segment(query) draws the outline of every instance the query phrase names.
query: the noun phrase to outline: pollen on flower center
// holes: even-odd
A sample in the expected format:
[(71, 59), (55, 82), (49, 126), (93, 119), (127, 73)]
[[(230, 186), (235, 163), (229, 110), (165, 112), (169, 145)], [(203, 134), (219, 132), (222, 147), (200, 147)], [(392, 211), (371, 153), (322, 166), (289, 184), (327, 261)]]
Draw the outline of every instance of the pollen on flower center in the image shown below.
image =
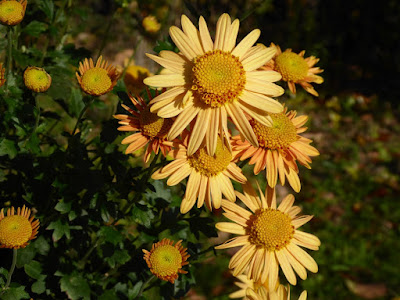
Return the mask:
[(191, 156), (187, 158), (190, 165), (200, 173), (208, 177), (214, 176), (225, 170), (231, 161), (232, 159), (232, 155), (229, 150), (222, 142), (220, 138), (218, 138), (215, 154), (211, 157), (207, 152), (206, 146), (201, 148)]
[(246, 78), (244, 69), (242, 64), (237, 57), (232, 55), (231, 53), (218, 50), (206, 52), (205, 54), (194, 59), (193, 76), (193, 82), (192, 89), (197, 96), (205, 103), (213, 107), (219, 107), (227, 103), (234, 101), (242, 92), (246, 83)]
[(155, 274), (159, 276), (166, 276), (178, 273), (179, 268), (181, 268), (182, 264), (182, 256), (179, 250), (175, 247), (167, 244), (168, 245), (163, 245), (156, 248), (152, 254), (151, 254), (149, 259)]
[(288, 81), (297, 82), (302, 80), (306, 77), (308, 73), (309, 67), (307, 63), (303, 57), (295, 53), (291, 52), (286, 52), (286, 51), (281, 54), (277, 56), (275, 60), (277, 71), (281, 73), (283, 81)]
[(14, 1), (5, 1), (1, 3), (0, 4), (0, 21), (6, 24), (11, 25), (18, 24), (23, 18), (24, 14), (24, 10), (23, 6), (20, 2)]
[(273, 127), (268, 127), (254, 120), (251, 120), (250, 123), (258, 140), (260, 147), (271, 149), (285, 149), (289, 147), (291, 143), (295, 142), (298, 138), (296, 128), (292, 121), (287, 117), (285, 113), (269, 113), (270, 116), (273, 122)]
[(28, 219), (22, 216), (18, 215), (13, 215), (6, 217), (0, 221), (0, 243), (9, 247), (16, 247), (20, 246), (24, 244), (28, 241), (32, 234), (32, 226)]
[(90, 69), (85, 72), (82, 77), (82, 89), (89, 94), (100, 95), (106, 93), (109, 89), (112, 84), (112, 82), (108, 74), (107, 70), (99, 67), (94, 68)]
[(173, 123), (172, 119), (166, 119), (158, 117), (157, 114), (150, 112), (150, 108), (147, 108), (141, 112), (139, 120), (140, 120), (140, 124), (142, 133), (148, 136), (153, 138), (155, 137), (162, 138), (166, 136)]
[(288, 245), (294, 234), (295, 230), (294, 226), (291, 223), (291, 218), (287, 214), (275, 209), (267, 208), (269, 209), (260, 209), (253, 215), (249, 221), (249, 225), (247, 228), (250, 243), (268, 250), (271, 251), (279, 250)]

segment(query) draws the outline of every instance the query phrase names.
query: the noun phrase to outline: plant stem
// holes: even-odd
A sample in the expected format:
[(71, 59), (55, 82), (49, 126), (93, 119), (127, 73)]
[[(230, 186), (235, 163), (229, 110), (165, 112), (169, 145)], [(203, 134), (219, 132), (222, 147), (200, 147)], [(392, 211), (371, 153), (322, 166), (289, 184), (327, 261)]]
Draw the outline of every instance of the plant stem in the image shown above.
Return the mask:
[(98, 241), (97, 239), (96, 241), (89, 249), (82, 259), (78, 262), (77, 267), (77, 268), (81, 270), (84, 269), (85, 266), (88, 259), (90, 255), (100, 243), (99, 239)]
[(155, 275), (153, 275), (147, 279), (142, 285), (136, 298), (134, 299), (139, 299), (142, 295), (147, 284), (148, 285), (153, 279), (154, 277), (155, 279)]
[(99, 58), (103, 50), (106, 45), (111, 28), (112, 24), (113, 24), (116, 11), (114, 11), (114, 12), (110, 17), (109, 23), (108, 23), (105, 34), (104, 35), (101, 45), (98, 52), (97, 59)]
[(38, 99), (38, 95), (39, 94), (35, 93), (35, 97), (36, 111), (37, 111), (36, 114), (35, 124), (34, 127), (29, 135), (25, 140), (24, 147), (26, 144), (35, 132), (39, 124), (41, 111), (40, 108)]
[(93, 102), (95, 98), (94, 97), (90, 97), (92, 98), (86, 103), (84, 107), (81, 111), (78, 117), (77, 123), (76, 123), (72, 133), (72, 136), (74, 136), (76, 132), (76, 131), (78, 128), (79, 123), (80, 123), (82, 118), (84, 114), (88, 108)]
[(17, 258), (17, 249), (13, 249), (13, 257), (12, 264), (10, 270), (8, 274), (6, 285), (5, 284), (4, 290), (6, 290), (9, 286), (11, 282), (11, 278), (13, 273), (15, 269)]

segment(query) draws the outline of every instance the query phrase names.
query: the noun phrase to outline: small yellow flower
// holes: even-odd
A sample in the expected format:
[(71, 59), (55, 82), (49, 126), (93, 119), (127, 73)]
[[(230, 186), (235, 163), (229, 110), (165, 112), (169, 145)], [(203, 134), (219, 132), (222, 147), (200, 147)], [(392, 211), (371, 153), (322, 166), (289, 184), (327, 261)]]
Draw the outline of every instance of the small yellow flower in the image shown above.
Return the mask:
[(279, 72), (282, 76), (282, 80), (288, 82), (289, 88), (293, 94), (296, 94), (296, 89), (295, 84), (299, 84), (309, 93), (315, 96), (318, 96), (318, 94), (310, 83), (315, 83), (319, 84), (323, 83), (323, 78), (315, 74), (322, 73), (325, 70), (313, 66), (320, 60), (313, 56), (306, 58), (304, 58), (305, 51), (304, 50), (297, 54), (288, 49), (282, 53), (281, 48), (271, 42), (271, 47), (276, 48), (276, 53), (272, 60), (271, 60), (262, 68), (268, 70), (273, 70)]
[(3, 68), (3, 64), (1, 62), (0, 65), (0, 87), (3, 86), (6, 81), (5, 77), (4, 73), (5, 75), (5, 68)]
[(127, 67), (124, 77), (124, 82), (127, 89), (134, 94), (140, 94), (146, 86), (143, 82), (144, 79), (152, 75), (148, 69), (144, 67), (135, 65), (131, 65)]
[(36, 67), (29, 67), (25, 70), (24, 75), (24, 83), (27, 88), (35, 92), (44, 92), (48, 90), (51, 85), (52, 80), (51, 77), (44, 69)]
[(156, 33), (160, 30), (161, 26), (161, 25), (157, 20), (155, 16), (149, 15), (144, 18), (142, 22), (142, 25), (146, 31), (147, 32), (152, 34)]
[(23, 205), (22, 209), (18, 207), (16, 216), (15, 214), (14, 206), (8, 209), (6, 217), (4, 214), (4, 207), (0, 213), (0, 248), (14, 248), (12, 249), (24, 248), (28, 245), (28, 241), (33, 240), (36, 236), (38, 232), (39, 224), (38, 220), (33, 221), (34, 216), (29, 217), (32, 211), (24, 206)]
[(79, 71), (80, 75), (76, 72), (77, 79), (83, 91), (88, 94), (94, 96), (99, 96), (107, 93), (113, 89), (116, 84), (120, 74), (113, 65), (109, 65), (107, 61), (102, 59), (102, 56), (100, 56), (97, 61), (95, 66), (92, 59), (88, 60), (87, 57), (84, 61), (79, 63)]
[(20, 23), (23, 19), (25, 14), (27, 2), (26, 0), (19, 1), (13, 0), (4, 0), (0, 2), (0, 23), (4, 25), (7, 25), (12, 26)]
[(188, 272), (181, 269), (183, 266), (188, 264), (187, 259), (191, 256), (186, 253), (187, 248), (183, 248), (181, 245), (182, 240), (178, 241), (173, 247), (174, 242), (166, 238), (161, 241), (157, 243), (152, 245), (151, 252), (144, 249), (142, 251), (145, 253), (144, 258), (151, 272), (160, 279), (166, 281), (173, 283), (178, 277), (178, 273), (186, 274)]

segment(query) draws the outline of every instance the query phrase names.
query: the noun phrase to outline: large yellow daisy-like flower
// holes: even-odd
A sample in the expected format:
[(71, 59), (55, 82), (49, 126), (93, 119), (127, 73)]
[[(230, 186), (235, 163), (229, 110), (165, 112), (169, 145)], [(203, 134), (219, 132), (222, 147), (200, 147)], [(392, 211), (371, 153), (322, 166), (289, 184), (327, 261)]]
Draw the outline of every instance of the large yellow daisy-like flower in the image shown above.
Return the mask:
[[(247, 299), (252, 300), (289, 300), (291, 299), (290, 294), (290, 286), (286, 287), (283, 285), (279, 285), (278, 289), (275, 291), (269, 291), (264, 287), (262, 287), (256, 291), (252, 288), (248, 288), (246, 292), (247, 298)], [(303, 291), (299, 297), (298, 300), (306, 300), (307, 298), (307, 292)]]
[(301, 187), (300, 180), (298, 176), (298, 167), (295, 161), (299, 161), (303, 165), (310, 169), (309, 163), (311, 163), (310, 156), (316, 156), (320, 154), (315, 148), (309, 145), (312, 141), (298, 134), (306, 131), (307, 127), (302, 127), (308, 120), (308, 116), (297, 116), (296, 111), (289, 111), (289, 113), (286, 108), (282, 113), (270, 114), (273, 123), (272, 127), (265, 126), (255, 120), (251, 120), (250, 123), (255, 133), (259, 143), (259, 147), (254, 147), (247, 141), (243, 141), (239, 135), (232, 138), (232, 146), (235, 157), (244, 160), (250, 157), (249, 165), (255, 164), (254, 169), (254, 174), (258, 174), (262, 170), (266, 169), (266, 177), (270, 187), (275, 187), (279, 176), (281, 184), (285, 185), (285, 178), (288, 178), (289, 183), (296, 192), (299, 192)]
[(22, 208), (18, 207), (17, 212), (16, 216), (14, 207), (12, 207), (7, 210), (7, 215), (4, 214), (4, 207), (0, 213), (0, 248), (11, 248), (15, 249), (24, 248), (28, 245), (30, 240), (33, 240), (36, 236), (38, 232), (39, 224), (38, 220), (33, 221), (34, 216), (30, 216), (32, 211), (24, 206)]
[[(171, 149), (172, 142), (166, 141), (166, 136), (173, 123), (172, 119), (166, 119), (159, 117), (154, 113), (151, 113), (149, 108), (142, 98), (139, 95), (136, 99), (131, 95), (128, 96), (138, 111), (135, 111), (122, 103), (122, 106), (132, 115), (123, 115), (125, 114), (114, 115), (114, 118), (118, 119), (121, 126), (117, 129), (120, 131), (136, 132), (122, 140), (121, 144), (129, 144), (125, 152), (127, 155), (143, 147), (147, 144), (149, 144), (146, 150), (143, 158), (144, 162), (148, 162), (152, 152), (158, 155), (159, 149), (165, 157)], [(148, 93), (150, 100), (152, 96)]]
[(0, 87), (3, 86), (6, 81), (5, 77), (4, 73), (5, 75), (5, 68), (3, 68), (3, 64), (1, 62), (0, 65)]
[(230, 259), (229, 268), (233, 270), (233, 276), (239, 275), (248, 267), (248, 279), (264, 282), (268, 280), (268, 287), (277, 286), (279, 265), (290, 284), (296, 285), (296, 273), (304, 280), (307, 276), (306, 268), (314, 273), (318, 271), (318, 266), (312, 257), (299, 246), (318, 251), (320, 244), (319, 239), (313, 235), (298, 230), (298, 228), (309, 221), (313, 216), (297, 216), (301, 209), (293, 205), (294, 199), (293, 195), (286, 196), (277, 208), (275, 190), (267, 186), (266, 195), (257, 196), (250, 184), (246, 183), (243, 187), (244, 194), (236, 192), (237, 197), (251, 210), (249, 211), (232, 202), (223, 200), (221, 205), (225, 211), (224, 215), (235, 223), (229, 222), (221, 222), (216, 224), (216, 228), (222, 231), (240, 235), (215, 248), (222, 249), (240, 246), (243, 247)]
[(79, 72), (80, 73), (76, 72), (76, 76), (82, 90), (86, 93), (93, 96), (99, 96), (107, 93), (112, 90), (117, 83), (120, 74), (114, 66), (107, 64), (109, 63), (100, 56), (95, 65), (92, 59), (88, 60), (87, 58), (82, 62), (79, 63)]
[(218, 137), (215, 153), (214, 155), (208, 155), (205, 144), (193, 154), (189, 155), (187, 149), (189, 133), (185, 130), (182, 134), (183, 141), (174, 144), (176, 149), (169, 153), (175, 160), (172, 162), (156, 171), (152, 176), (153, 179), (161, 179), (169, 177), (167, 184), (171, 186), (178, 184), (180, 181), (189, 176), (185, 194), (180, 207), (181, 214), (188, 212), (194, 205), (197, 199), (197, 208), (203, 207), (204, 202), (211, 211), (213, 207), (217, 209), (221, 207), (222, 194), (230, 201), (235, 202), (235, 196), (234, 189), (230, 178), (243, 184), (247, 179), (242, 173), (241, 169), (232, 161), (233, 157), (229, 149), (229, 141), (225, 140), (225, 142)]
[(304, 58), (305, 50), (301, 51), (299, 54), (293, 53), (291, 49), (287, 49), (282, 54), (281, 48), (271, 42), (271, 46), (277, 49), (276, 53), (273, 59), (268, 62), (262, 69), (269, 70), (274, 70), (278, 72), (282, 75), (282, 79), (288, 83), (289, 88), (293, 94), (296, 94), (296, 89), (295, 84), (299, 84), (309, 93), (315, 96), (319, 96), (317, 92), (310, 83), (315, 83), (319, 84), (323, 83), (323, 78), (317, 74), (321, 73), (325, 70), (313, 66), (320, 60), (314, 56)]
[(0, 23), (4, 25), (13, 26), (18, 24), (23, 20), (25, 13), (27, 4), (27, 0), (17, 0), (19, 1), (13, 0), (2, 0), (4, 1), (0, 1)]
[(198, 30), (184, 14), (181, 19), (183, 31), (175, 26), (170, 27), (170, 36), (181, 52), (177, 54), (171, 51), (161, 51), (159, 56), (147, 54), (152, 59), (167, 69), (160, 75), (156, 75), (145, 79), (144, 83), (151, 86), (171, 88), (166, 92), (152, 100), (151, 111), (155, 112), (162, 117), (169, 117), (178, 116), (168, 135), (168, 139), (174, 139), (185, 129), (192, 120), (196, 119), (188, 146), (188, 154), (193, 155), (205, 139), (208, 154), (214, 155), (217, 147), (218, 136), (228, 135), (227, 118), (229, 116), (238, 129), (251, 144), (258, 147), (258, 141), (244, 113), (246, 113), (264, 125), (271, 125), (267, 112), (277, 113), (282, 111), (282, 105), (271, 97), (279, 96), (284, 92), (282, 88), (272, 82), (278, 81), (281, 77), (279, 73), (272, 71), (263, 71), (257, 70), (272, 58), (276, 51), (275, 47), (268, 48), (260, 44), (253, 46), (260, 35), (260, 30), (256, 29), (251, 32), (236, 46), (236, 40), (239, 27), (239, 19), (232, 22), (229, 14), (222, 14), (217, 23), (215, 41), (212, 40), (204, 18), (200, 17)]
[(181, 269), (183, 266), (188, 264), (187, 259), (191, 256), (186, 252), (187, 248), (183, 248), (181, 244), (182, 240), (178, 241), (173, 247), (174, 242), (168, 239), (164, 238), (163, 240), (157, 243), (152, 245), (151, 252), (144, 249), (142, 251), (145, 253), (144, 258), (151, 272), (160, 279), (166, 281), (173, 283), (178, 277), (179, 273), (185, 274), (188, 272)]

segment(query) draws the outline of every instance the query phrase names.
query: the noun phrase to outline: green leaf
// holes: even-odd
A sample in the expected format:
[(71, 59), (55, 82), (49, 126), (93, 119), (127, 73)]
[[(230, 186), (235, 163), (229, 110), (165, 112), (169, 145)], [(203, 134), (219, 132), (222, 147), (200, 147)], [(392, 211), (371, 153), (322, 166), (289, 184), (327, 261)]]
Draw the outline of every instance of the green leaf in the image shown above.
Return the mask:
[(29, 264), (35, 256), (36, 254), (36, 252), (32, 244), (31, 244), (26, 247), (27, 248), (18, 249), (17, 258), (17, 262), (16, 264), (18, 268), (21, 268), (27, 264)]
[(130, 256), (127, 250), (116, 250), (111, 257), (109, 257), (105, 258), (105, 261), (107, 261), (111, 268), (114, 268), (116, 264), (124, 264), (130, 260)]
[(10, 159), (13, 159), (17, 154), (17, 150), (13, 141), (11, 140), (6, 139), (2, 139), (0, 142), (0, 156), (8, 155)]
[(45, 283), (44, 281), (40, 280), (41, 281), (36, 281), (36, 282), (32, 284), (31, 288), (32, 292), (37, 294), (41, 294), (46, 290)]
[(33, 246), (39, 254), (44, 255), (46, 255), (50, 249), (50, 246), (46, 239), (42, 236), (39, 236), (32, 244)]
[(65, 203), (62, 199), (60, 202), (59, 201), (55, 207), (55, 211), (56, 210), (62, 213), (66, 213), (70, 212), (71, 208), (71, 202)]
[(132, 216), (136, 222), (143, 225), (148, 228), (150, 228), (151, 224), (151, 220), (155, 219), (154, 218), (154, 215), (152, 211), (146, 206), (138, 204), (136, 204), (132, 211)]
[(25, 273), (29, 276), (34, 279), (39, 279), (42, 271), (42, 267), (40, 263), (38, 261), (32, 260), (30, 263), (25, 265), (24, 267)]
[(90, 299), (90, 288), (86, 280), (82, 275), (75, 272), (73, 273), (68, 275), (64, 275), (60, 280), (61, 290), (67, 294), (69, 299), (73, 300), (82, 299), (80, 298), (86, 299)]
[(25, 287), (23, 286), (19, 286), (21, 287), (11, 287), (6, 290), (4, 294), (1, 295), (1, 299), (4, 300), (15, 300), (26, 299), (30, 299), (30, 298), (29, 294), (25, 292)]
[(116, 245), (119, 243), (123, 240), (123, 237), (121, 233), (113, 228), (108, 226), (103, 226), (100, 229), (99, 234), (102, 238), (103, 236), (105, 240), (107, 242), (113, 243), (111, 244)]
[(71, 94), (70, 98), (68, 102), (69, 106), (69, 114), (72, 116), (78, 117), (79, 114), (85, 105), (83, 101), (82, 93), (80, 89), (74, 88), (71, 89)]
[(56, 242), (61, 239), (64, 235), (69, 239), (70, 237), (70, 230), (69, 225), (64, 223), (60, 220), (58, 220), (50, 223), (50, 225), (45, 229), (50, 230), (54, 230), (52, 237), (54, 242)]
[(37, 21), (33, 21), (27, 25), (22, 31), (29, 35), (33, 36), (34, 37), (39, 37), (42, 32), (46, 31), (47, 27), (47, 24)]
[(54, 14), (54, 4), (52, 0), (42, 0), (39, 5), (39, 7), (46, 15), (50, 20), (53, 20)]
[(116, 295), (115, 291), (111, 290), (107, 290), (106, 292), (101, 295), (98, 299), (101, 300), (111, 300), (118, 299), (117, 295)]
[(143, 283), (144, 282), (140, 281), (136, 283), (133, 288), (128, 290), (128, 295), (129, 299), (133, 299), (136, 298), (139, 293), (141, 287)]

